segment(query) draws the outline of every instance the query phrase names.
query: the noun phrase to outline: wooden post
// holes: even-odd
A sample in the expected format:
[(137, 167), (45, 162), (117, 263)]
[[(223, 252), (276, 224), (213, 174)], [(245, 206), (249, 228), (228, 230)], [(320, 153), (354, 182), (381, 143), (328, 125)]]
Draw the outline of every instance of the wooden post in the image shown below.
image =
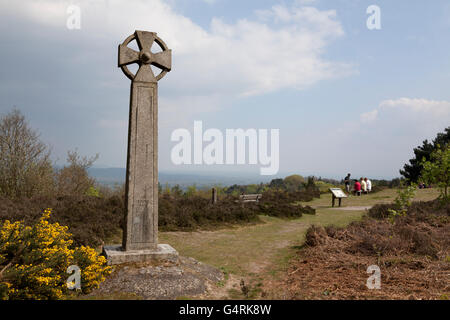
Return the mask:
[(215, 204), (217, 203), (217, 190), (216, 188), (212, 188), (212, 203)]

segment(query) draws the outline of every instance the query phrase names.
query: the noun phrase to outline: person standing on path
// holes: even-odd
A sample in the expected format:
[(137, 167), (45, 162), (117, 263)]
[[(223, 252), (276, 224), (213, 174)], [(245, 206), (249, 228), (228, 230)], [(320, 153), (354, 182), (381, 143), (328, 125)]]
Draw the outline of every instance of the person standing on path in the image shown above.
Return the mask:
[(344, 179), (345, 186), (347, 193), (350, 193), (350, 185), (351, 181), (350, 179), (351, 175), (349, 172), (346, 177)]

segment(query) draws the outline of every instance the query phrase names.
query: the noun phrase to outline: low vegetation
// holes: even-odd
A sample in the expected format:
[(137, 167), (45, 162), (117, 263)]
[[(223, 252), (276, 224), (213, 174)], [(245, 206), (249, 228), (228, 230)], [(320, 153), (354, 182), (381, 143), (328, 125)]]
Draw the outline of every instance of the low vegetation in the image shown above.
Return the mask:
[[(424, 202), (409, 202), (413, 195), (410, 188), (400, 192), (395, 202), (391, 204), (380, 204), (373, 207), (362, 221), (353, 223), (344, 228), (311, 226), (307, 231), (305, 243), (306, 247), (299, 252), (286, 277), (290, 299), (440, 299), (448, 295), (450, 279), (445, 271), (449, 268), (450, 244), (450, 202), (440, 199)], [(371, 265), (380, 266), (382, 278), (382, 290), (369, 290), (365, 285), (367, 277), (366, 269)]]
[[(297, 218), (305, 214), (314, 214), (315, 210), (307, 206), (294, 205), (294, 201), (308, 201), (319, 194), (306, 192), (291, 193), (280, 191), (268, 191), (263, 194), (263, 200), (258, 203), (241, 203), (237, 197), (226, 196), (213, 205), (209, 199), (196, 195), (186, 196), (186, 194), (177, 195), (164, 193), (159, 197), (159, 227), (161, 231), (189, 231), (238, 224), (261, 222), (258, 215), (265, 215), (286, 218)], [(68, 195), (59, 197), (38, 197), (14, 199), (0, 198), (0, 220), (23, 221), (27, 226), (37, 222), (43, 209), (52, 208), (53, 214), (49, 221), (69, 227), (76, 245), (99, 246), (113, 239), (119, 240), (124, 219), (124, 196), (101, 197)]]

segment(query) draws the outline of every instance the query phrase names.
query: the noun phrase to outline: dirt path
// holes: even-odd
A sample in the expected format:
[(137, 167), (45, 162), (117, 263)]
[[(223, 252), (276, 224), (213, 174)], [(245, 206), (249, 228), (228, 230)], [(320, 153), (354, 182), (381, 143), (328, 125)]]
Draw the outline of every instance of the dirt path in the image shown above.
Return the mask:
[(335, 210), (352, 211), (361, 211), (368, 210), (373, 207), (371, 206), (352, 206), (348, 207), (341, 207), (333, 208), (330, 210)]

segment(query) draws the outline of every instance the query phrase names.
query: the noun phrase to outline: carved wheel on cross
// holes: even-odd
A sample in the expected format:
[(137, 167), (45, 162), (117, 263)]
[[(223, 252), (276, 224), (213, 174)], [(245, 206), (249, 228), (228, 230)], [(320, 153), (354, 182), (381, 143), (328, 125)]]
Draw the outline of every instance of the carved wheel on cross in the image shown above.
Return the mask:
[[(167, 46), (154, 32), (140, 31), (135, 31), (135, 33), (131, 35), (119, 46), (118, 65), (129, 79), (133, 81), (152, 82), (156, 82), (163, 78), (171, 69), (172, 59), (172, 52)], [(129, 70), (128, 65), (134, 64), (135, 62), (140, 66), (135, 75)], [(140, 51), (137, 51), (127, 46), (135, 39)], [(152, 47), (156, 43), (163, 51), (155, 53), (151, 51)], [(156, 77), (151, 67), (154, 66), (162, 70)]]

